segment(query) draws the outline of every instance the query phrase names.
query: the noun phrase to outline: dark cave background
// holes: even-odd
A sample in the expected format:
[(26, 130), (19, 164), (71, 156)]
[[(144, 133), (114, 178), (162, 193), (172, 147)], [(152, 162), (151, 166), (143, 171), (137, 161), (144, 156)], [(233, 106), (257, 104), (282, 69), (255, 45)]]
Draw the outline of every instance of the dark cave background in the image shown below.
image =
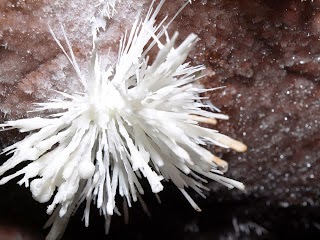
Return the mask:
[[(211, 192), (206, 200), (194, 194), (191, 194), (203, 210), (197, 213), (171, 183), (165, 183), (166, 190), (159, 195), (163, 203), (159, 204), (153, 194), (149, 192), (143, 197), (148, 206), (150, 217), (145, 213), (139, 203), (135, 203), (129, 210), (129, 222), (125, 225), (123, 216), (114, 216), (111, 225), (111, 230), (107, 236), (104, 232), (104, 218), (100, 216), (93, 204), (91, 208), (90, 225), (87, 229), (81, 220), (83, 212), (81, 207), (71, 219), (62, 240), (81, 239), (131, 239), (135, 240), (156, 239), (215, 240), (249, 240), (262, 239), (266, 240), (299, 239), (319, 239), (320, 233), (320, 206), (282, 206), (269, 203), (269, 198), (258, 198), (242, 193), (238, 193), (236, 198), (231, 194), (232, 190), (221, 189), (215, 192)], [(0, 240), (7, 240), (19, 239), (26, 240), (40, 240), (44, 239), (48, 231), (42, 228), (48, 218), (45, 205), (34, 201), (28, 189), (19, 186), (13, 181), (0, 188)], [(121, 199), (118, 199), (119, 206), (121, 211)]]

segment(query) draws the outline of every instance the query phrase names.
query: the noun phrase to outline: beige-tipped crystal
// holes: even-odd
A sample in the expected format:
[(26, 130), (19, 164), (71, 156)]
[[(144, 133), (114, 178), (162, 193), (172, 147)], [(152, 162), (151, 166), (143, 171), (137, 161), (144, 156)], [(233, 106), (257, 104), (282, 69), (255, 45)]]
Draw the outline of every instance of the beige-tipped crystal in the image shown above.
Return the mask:
[(221, 135), (215, 137), (215, 141), (216, 140), (221, 143), (228, 146), (238, 152), (245, 152), (247, 150), (247, 146), (243, 143), (239, 141), (233, 139), (227, 136), (221, 134)]
[(232, 142), (230, 146), (231, 148), (238, 152), (243, 152), (247, 151), (247, 146), (243, 143), (239, 141), (232, 139)]
[(218, 169), (222, 172), (224, 173), (227, 172), (228, 168), (228, 163), (224, 160), (223, 160), (218, 157), (214, 156), (213, 161), (214, 163), (218, 165)]
[(217, 120), (213, 118), (208, 118), (200, 116), (194, 115), (190, 115), (190, 119), (200, 122), (214, 125), (217, 124)]

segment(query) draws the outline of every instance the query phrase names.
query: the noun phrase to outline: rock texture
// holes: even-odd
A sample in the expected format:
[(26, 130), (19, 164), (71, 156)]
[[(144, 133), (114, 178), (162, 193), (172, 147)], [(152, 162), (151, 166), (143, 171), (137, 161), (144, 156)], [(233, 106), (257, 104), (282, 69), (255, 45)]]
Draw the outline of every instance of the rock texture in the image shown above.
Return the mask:
[(248, 194), (258, 197), (264, 197), (284, 205), (296, 204), (307, 205), (317, 204), (320, 193), (318, 189), (320, 164), (320, 85), (320, 52), (318, 10), (320, 1), (282, 1), (280, 5), (272, 1), (234, 1), (216, 0), (214, 1), (196, 1), (192, 7), (182, 13), (181, 20), (172, 28), (181, 29), (182, 36), (188, 32), (196, 32), (201, 39), (196, 49), (192, 60), (197, 63), (205, 63), (208, 67), (208, 77), (203, 81), (207, 87), (226, 85), (225, 90), (213, 92), (210, 97), (213, 103), (230, 116), (230, 120), (218, 123), (221, 130), (245, 142), (250, 148), (244, 155), (230, 153), (223, 157), (231, 161), (229, 175), (246, 183)]

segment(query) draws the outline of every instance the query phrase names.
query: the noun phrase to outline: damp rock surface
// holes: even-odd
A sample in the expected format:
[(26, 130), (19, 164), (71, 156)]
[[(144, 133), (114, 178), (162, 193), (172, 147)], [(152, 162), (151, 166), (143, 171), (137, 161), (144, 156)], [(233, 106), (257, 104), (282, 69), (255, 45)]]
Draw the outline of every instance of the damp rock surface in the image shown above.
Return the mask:
[[(217, 0), (213, 1), (195, 1), (192, 6), (185, 10), (172, 27), (179, 30), (182, 37), (191, 32), (197, 33), (200, 39), (190, 59), (197, 64), (204, 63), (207, 67), (207, 77), (202, 81), (207, 88), (225, 86), (224, 90), (217, 90), (208, 95), (212, 103), (230, 116), (230, 120), (217, 123), (221, 132), (241, 140), (249, 146), (248, 150), (245, 154), (221, 153), (224, 159), (228, 160), (229, 164), (228, 176), (243, 181), (246, 185), (246, 195), (265, 198), (269, 201), (285, 206), (292, 204), (303, 205), (318, 205), (320, 193), (318, 186), (320, 166), (320, 76), (319, 6), (320, 1), (281, 1), (281, 5), (275, 1), (252, 1), (248, 0), (236, 1)], [(231, 196), (242, 195), (238, 192), (232, 192)], [(216, 190), (216, 184), (212, 182), (211, 187)], [(167, 10), (172, 14), (174, 9)]]

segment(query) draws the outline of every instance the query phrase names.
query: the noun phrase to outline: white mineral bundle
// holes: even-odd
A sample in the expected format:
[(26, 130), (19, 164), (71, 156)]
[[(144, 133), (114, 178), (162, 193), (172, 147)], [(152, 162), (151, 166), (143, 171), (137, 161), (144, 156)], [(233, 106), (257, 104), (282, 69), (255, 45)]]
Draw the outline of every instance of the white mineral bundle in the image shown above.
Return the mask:
[[(189, 187), (204, 197), (203, 190), (208, 190), (205, 184), (209, 178), (231, 188), (245, 189), (243, 184), (223, 176), (223, 172), (227, 170), (227, 163), (206, 149), (206, 145), (213, 145), (245, 152), (246, 146), (240, 142), (209, 128), (203, 127), (200, 123), (215, 123), (217, 119), (229, 119), (226, 115), (210, 111), (212, 107), (203, 101), (203, 93), (215, 89), (204, 89), (198, 82), (204, 66), (191, 66), (186, 60), (190, 51), (197, 41), (197, 36), (191, 33), (178, 47), (176, 41), (179, 33), (168, 34), (164, 18), (158, 25), (155, 20), (165, 0), (161, 0), (157, 5), (153, 2), (144, 20), (137, 19), (129, 33), (125, 33), (119, 44), (118, 60), (105, 68), (106, 60), (98, 56), (98, 42), (104, 39), (97, 39), (93, 45), (91, 63), (88, 71), (81, 70), (72, 51), (72, 47), (63, 28), (64, 38), (63, 42), (57, 39), (53, 31), (52, 35), (72, 65), (83, 87), (83, 91), (70, 94), (59, 92), (63, 98), (35, 104), (35, 110), (44, 116), (8, 121), (0, 125), (3, 130), (17, 129), (21, 132), (30, 132), (24, 139), (4, 149), (3, 153), (12, 155), (0, 168), (0, 175), (4, 175), (0, 181), (1, 185), (17, 177), (22, 176), (18, 183), (30, 188), (34, 199), (42, 203), (49, 202), (47, 213), (51, 215), (47, 225), (52, 227), (47, 239), (53, 240), (61, 237), (70, 217), (81, 203), (85, 202), (84, 218), (85, 226), (89, 225), (90, 206), (93, 201), (106, 220), (106, 230), (108, 230), (111, 216), (118, 211), (116, 201), (117, 194), (124, 198), (129, 207), (138, 200), (148, 186), (142, 186), (139, 179), (146, 178), (153, 193), (158, 193), (163, 190), (163, 181), (172, 181), (196, 210), (201, 210), (186, 191)], [(5, 173), (23, 162), (27, 163), (25, 167), (9, 175)], [(148, 53), (153, 47), (159, 51), (153, 61), (149, 62)], [(164, 37), (164, 41), (160, 42), (160, 37)]]

